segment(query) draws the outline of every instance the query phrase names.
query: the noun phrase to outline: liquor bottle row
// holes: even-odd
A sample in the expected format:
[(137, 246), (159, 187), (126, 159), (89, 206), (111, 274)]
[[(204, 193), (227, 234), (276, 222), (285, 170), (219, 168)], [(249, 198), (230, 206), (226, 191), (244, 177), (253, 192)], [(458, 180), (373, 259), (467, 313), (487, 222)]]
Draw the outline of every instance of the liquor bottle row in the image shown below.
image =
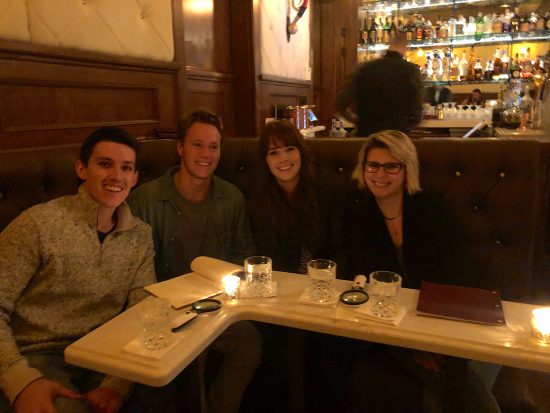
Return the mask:
[(521, 15), (517, 7), (513, 13), (508, 8), (502, 15), (478, 13), (477, 17), (469, 16), (467, 19), (461, 15), (447, 19), (438, 18), (434, 23), (420, 15), (413, 16), (406, 21), (390, 16), (376, 18), (372, 16), (369, 26), (365, 17), (360, 34), (359, 43), (363, 46), (379, 43), (388, 43), (395, 32), (399, 30), (405, 32), (409, 42), (427, 42), (437, 40), (455, 39), (464, 36), (473, 36), (478, 40), (487, 35), (506, 33), (517, 33), (540, 32), (550, 29), (550, 11), (538, 14), (534, 11), (528, 15)]
[(472, 46), (468, 57), (465, 49), (462, 53), (460, 58), (449, 49), (441, 50), (435, 50), (426, 54), (426, 63), (421, 69), (422, 79), (428, 81), (470, 81), (493, 80), (522, 79), (531, 79), (534, 75), (547, 73), (550, 63), (550, 55), (531, 57), (530, 48), (523, 49), (513, 57), (509, 57), (506, 49), (501, 50), (497, 47), (493, 56), (485, 62), (482, 62), (480, 57), (476, 57)]

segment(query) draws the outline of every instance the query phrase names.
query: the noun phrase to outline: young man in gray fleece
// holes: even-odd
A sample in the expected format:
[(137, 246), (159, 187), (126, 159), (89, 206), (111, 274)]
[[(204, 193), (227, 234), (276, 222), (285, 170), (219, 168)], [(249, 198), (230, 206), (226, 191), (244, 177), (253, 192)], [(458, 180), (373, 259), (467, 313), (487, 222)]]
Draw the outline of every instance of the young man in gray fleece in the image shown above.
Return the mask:
[(155, 282), (154, 267), (154, 251), (150, 227), (132, 215), (125, 201), (138, 176), (136, 165), (139, 147), (137, 141), (126, 131), (116, 128), (101, 128), (90, 135), (81, 147), (80, 159), (76, 162), (76, 173), (83, 182), (76, 195), (66, 196), (29, 208), (12, 221), (0, 235), (0, 387), (6, 397), (0, 396), (0, 412), (10, 411), (10, 407), (17, 412), (79, 412), (90, 411), (115, 412), (120, 409), (130, 386), (128, 381), (71, 366), (64, 362), (63, 351), (67, 345), (114, 317), (146, 295), (142, 287)]

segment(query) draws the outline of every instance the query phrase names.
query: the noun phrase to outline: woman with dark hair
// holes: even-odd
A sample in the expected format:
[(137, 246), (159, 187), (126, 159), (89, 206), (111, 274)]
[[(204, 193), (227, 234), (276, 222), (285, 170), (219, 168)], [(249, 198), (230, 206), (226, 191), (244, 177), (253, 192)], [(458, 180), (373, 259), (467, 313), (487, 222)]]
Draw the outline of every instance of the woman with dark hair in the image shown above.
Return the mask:
[(255, 188), (248, 202), (252, 230), (256, 243), (257, 253), (273, 258), (273, 270), (306, 274), (308, 261), (314, 258), (329, 258), (330, 254), (328, 217), (327, 211), (328, 199), (319, 189), (315, 175), (311, 156), (300, 133), (294, 125), (287, 121), (279, 120), (268, 123), (263, 130), (259, 140), (258, 155), (258, 177)]
[[(339, 274), (343, 267), (343, 262), (337, 258), (340, 223), (334, 195), (320, 190), (311, 156), (302, 136), (296, 127), (288, 121), (278, 120), (267, 124), (261, 133), (258, 149), (258, 175), (255, 189), (248, 202), (251, 226), (258, 254), (272, 257), (273, 270), (306, 274), (308, 261), (315, 258), (328, 258), (337, 262)], [(267, 382), (266, 386), (259, 386), (263, 406), (269, 405), (269, 411), (292, 411), (290, 399), (295, 400), (292, 404), (297, 411), (296, 402), (300, 392), (304, 391), (305, 383), (311, 385), (317, 374), (312, 372), (312, 368), (317, 367), (319, 348), (329, 346), (321, 335), (306, 334), (299, 330), (292, 330), (261, 323), (258, 327), (264, 338), (263, 360), (256, 376)], [(305, 359), (311, 359), (308, 369), (304, 367)], [(262, 388), (270, 388), (268, 393), (262, 392)], [(303, 379), (306, 372), (309, 380)]]

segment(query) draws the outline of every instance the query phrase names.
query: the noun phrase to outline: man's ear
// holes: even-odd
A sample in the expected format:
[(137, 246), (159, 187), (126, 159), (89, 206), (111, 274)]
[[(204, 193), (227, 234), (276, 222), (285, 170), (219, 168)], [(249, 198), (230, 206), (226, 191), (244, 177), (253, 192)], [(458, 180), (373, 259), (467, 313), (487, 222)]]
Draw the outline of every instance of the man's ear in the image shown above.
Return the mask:
[(75, 170), (77, 175), (82, 181), (86, 181), (87, 179), (87, 167), (81, 160), (77, 160), (75, 166)]
[(134, 174), (134, 176), (133, 180), (131, 184), (131, 188), (135, 187), (135, 186), (137, 183), (139, 179), (139, 172), (136, 170)]
[(182, 140), (178, 140), (176, 148), (177, 150), (177, 152), (180, 158), (182, 157), (184, 149)]

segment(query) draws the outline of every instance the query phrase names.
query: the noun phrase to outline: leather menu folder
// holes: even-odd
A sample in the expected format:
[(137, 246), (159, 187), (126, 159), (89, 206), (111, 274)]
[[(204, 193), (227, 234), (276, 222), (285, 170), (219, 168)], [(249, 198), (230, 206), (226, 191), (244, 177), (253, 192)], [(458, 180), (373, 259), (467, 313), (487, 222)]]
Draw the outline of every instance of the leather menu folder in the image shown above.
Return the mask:
[(417, 307), (417, 314), (422, 315), (457, 320), (492, 325), (504, 325), (506, 324), (499, 292), (476, 288), (442, 284), (427, 282), (423, 281), (421, 284), (419, 297)]

